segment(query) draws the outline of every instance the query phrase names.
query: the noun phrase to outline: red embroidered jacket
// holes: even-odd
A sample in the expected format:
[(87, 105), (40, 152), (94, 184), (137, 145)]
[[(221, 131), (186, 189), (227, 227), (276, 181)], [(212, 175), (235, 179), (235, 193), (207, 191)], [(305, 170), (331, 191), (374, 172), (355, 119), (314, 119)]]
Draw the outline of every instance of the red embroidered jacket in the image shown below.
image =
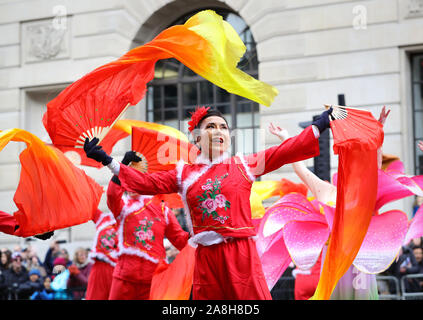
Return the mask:
[(154, 263), (158, 263), (160, 259), (165, 259), (166, 255), (163, 241), (165, 237), (179, 250), (182, 250), (187, 243), (189, 234), (183, 230), (172, 211), (162, 203), (161, 205), (153, 203), (151, 196), (140, 196), (136, 198), (132, 198), (124, 194), (124, 189), (113, 181), (110, 181), (107, 192), (107, 203), (109, 208), (115, 217), (119, 221), (118, 238), (119, 256), (123, 254), (134, 255), (148, 260)]
[(93, 222), (95, 223), (96, 227), (96, 233), (94, 239), (94, 243), (92, 249), (90, 253), (90, 258), (97, 259), (107, 263), (114, 267), (116, 265), (118, 252), (118, 235), (117, 231), (118, 225), (113, 215), (109, 212), (102, 212), (98, 209), (93, 218)]
[(145, 194), (158, 194), (179, 192), (185, 202), (187, 223), (190, 228), (192, 235), (198, 234), (204, 231), (214, 231), (225, 237), (247, 237), (255, 235), (254, 227), (251, 221), (250, 194), (252, 184), (255, 178), (277, 169), (285, 164), (299, 161), (319, 155), (319, 149), (318, 140), (315, 136), (311, 126), (297, 136), (291, 138), (278, 145), (249, 156), (222, 157), (211, 162), (207, 159), (198, 156), (195, 164), (185, 164), (180, 162), (175, 170), (146, 174), (121, 164), (119, 171), (119, 177), (122, 187), (129, 191)]

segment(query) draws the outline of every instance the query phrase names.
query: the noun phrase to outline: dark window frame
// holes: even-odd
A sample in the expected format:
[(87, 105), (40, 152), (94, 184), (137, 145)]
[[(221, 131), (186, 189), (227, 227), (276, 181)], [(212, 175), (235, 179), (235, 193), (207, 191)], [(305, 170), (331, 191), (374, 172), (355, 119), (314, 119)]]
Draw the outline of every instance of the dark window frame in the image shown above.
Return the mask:
[[(423, 123), (416, 123), (419, 118), (417, 115), (422, 114), (421, 120), (423, 117), (423, 53), (416, 53), (411, 56), (411, 82), (412, 102), (413, 136), (413, 145), (416, 146), (419, 140), (423, 140), (423, 132), (420, 137), (417, 131), (417, 127), (423, 128)], [(414, 152), (414, 170), (416, 175), (420, 175), (423, 174), (423, 155), (421, 151), (416, 148), (413, 148)], [(416, 91), (416, 86), (419, 86), (420, 84), (420, 89), (419, 89), (421, 97), (419, 106), (417, 106), (417, 102), (415, 97)], [(421, 64), (417, 67), (416, 64)]]

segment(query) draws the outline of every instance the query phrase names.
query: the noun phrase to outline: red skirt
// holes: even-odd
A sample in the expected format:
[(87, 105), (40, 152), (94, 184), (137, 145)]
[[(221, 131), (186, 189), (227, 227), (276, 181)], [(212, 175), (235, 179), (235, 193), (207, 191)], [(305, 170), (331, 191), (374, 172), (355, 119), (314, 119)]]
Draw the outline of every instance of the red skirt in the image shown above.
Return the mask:
[(196, 252), (193, 286), (193, 300), (271, 300), (272, 298), (264, 277), (261, 264), (254, 240), (247, 238), (230, 240), (216, 245), (206, 246), (198, 245)]
[(121, 279), (114, 277), (112, 282), (112, 286), (110, 291), (109, 300), (149, 300), (151, 283), (139, 283)]
[(109, 300), (148, 300), (150, 296), (150, 291), (152, 279), (154, 272), (157, 267), (157, 264), (143, 258), (133, 255), (123, 254), (118, 259), (118, 261), (113, 273), (113, 278), (109, 298)]

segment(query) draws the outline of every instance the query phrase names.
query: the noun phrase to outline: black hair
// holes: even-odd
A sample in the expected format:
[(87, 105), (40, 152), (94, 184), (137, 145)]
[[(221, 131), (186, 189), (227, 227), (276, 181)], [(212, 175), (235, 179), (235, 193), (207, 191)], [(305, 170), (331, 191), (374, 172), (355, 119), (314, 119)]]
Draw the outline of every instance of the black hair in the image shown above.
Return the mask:
[(196, 129), (200, 128), (202, 122), (207, 118), (212, 116), (216, 116), (220, 117), (225, 120), (225, 121), (228, 126), (229, 127), (228, 123), (226, 119), (220, 111), (216, 109), (211, 109), (211, 108), (207, 110), (207, 114), (204, 116), (203, 116), (194, 129)]

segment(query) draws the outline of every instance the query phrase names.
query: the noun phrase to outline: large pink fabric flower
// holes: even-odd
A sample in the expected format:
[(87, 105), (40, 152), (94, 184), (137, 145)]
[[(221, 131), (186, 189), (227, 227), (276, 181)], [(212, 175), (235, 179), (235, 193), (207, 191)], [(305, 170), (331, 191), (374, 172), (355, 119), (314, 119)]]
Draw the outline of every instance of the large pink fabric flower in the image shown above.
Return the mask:
[[(292, 260), (298, 268), (305, 270), (310, 269), (316, 262), (324, 246), (329, 238), (332, 227), (335, 209), (316, 200), (309, 201), (304, 195), (293, 193), (285, 196), (268, 208), (259, 225), (258, 232), (257, 248), (269, 288), (272, 288)], [(373, 274), (380, 273), (390, 266), (403, 244), (407, 244), (411, 239), (423, 236), (423, 207), (419, 209), (413, 219), (409, 222), (407, 215), (399, 210), (392, 210), (379, 214), (377, 210), (387, 203), (412, 195), (423, 195), (423, 176), (408, 176), (404, 174), (404, 167), (400, 161), (395, 161), (385, 171), (379, 170), (377, 199), (374, 213), (365, 238), (353, 264), (360, 271)]]
[(135, 232), (135, 236), (140, 240), (142, 241), (143, 240), (147, 240), (148, 236), (147, 235), (143, 230), (140, 230)]
[(103, 238), (101, 239), (101, 243), (104, 247), (108, 247), (113, 248), (115, 244), (115, 242), (113, 238), (107, 239), (108, 238)]
[(208, 213), (211, 213), (215, 211), (217, 207), (217, 204), (215, 200), (213, 199), (205, 199), (201, 204), (202, 207), (206, 209)]
[(216, 195), (215, 199), (217, 207), (222, 208), (224, 208), (226, 203), (226, 198), (223, 194), (219, 194), (217, 195)]

